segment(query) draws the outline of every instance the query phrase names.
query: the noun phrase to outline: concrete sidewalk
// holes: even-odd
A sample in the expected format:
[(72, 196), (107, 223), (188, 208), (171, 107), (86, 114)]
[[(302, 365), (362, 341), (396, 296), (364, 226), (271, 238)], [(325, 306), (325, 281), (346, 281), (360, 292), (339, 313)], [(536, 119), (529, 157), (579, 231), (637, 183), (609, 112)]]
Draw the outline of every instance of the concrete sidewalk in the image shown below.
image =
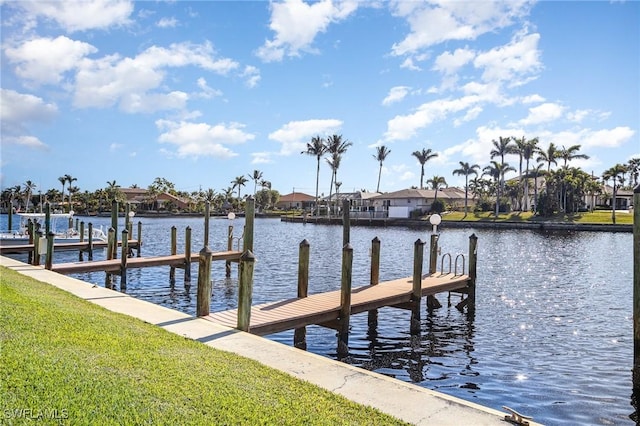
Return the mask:
[(381, 411), (415, 425), (505, 425), (505, 413), (365, 370), (247, 333), (242, 332), (148, 302), (136, 299), (120, 292), (100, 287), (5, 257), (0, 256), (0, 265), (52, 285), (114, 312), (124, 314), (158, 326), (176, 334), (199, 341), (211, 347), (244, 356), (345, 397), (355, 402), (377, 408)]

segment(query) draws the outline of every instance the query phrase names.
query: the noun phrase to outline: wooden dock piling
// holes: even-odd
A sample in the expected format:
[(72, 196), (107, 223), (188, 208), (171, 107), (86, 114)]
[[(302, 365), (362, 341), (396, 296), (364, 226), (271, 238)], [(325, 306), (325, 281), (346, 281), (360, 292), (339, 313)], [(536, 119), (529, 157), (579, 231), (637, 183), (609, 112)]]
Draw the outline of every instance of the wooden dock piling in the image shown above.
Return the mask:
[(350, 202), (348, 199), (344, 199), (342, 204), (343, 220), (343, 246), (350, 243)]
[[(233, 247), (233, 225), (229, 225), (228, 227), (227, 238), (227, 251), (231, 251)], [(225, 265), (225, 277), (230, 279), (231, 275), (231, 262), (226, 260)]]
[(414, 255), (413, 268), (412, 285), (411, 306), (410, 333), (415, 334), (419, 332), (420, 330), (421, 310), (420, 305), (422, 293), (422, 275), (423, 269), (424, 247), (425, 243), (419, 238), (414, 244)]
[(254, 251), (253, 243), (255, 208), (255, 199), (251, 196), (249, 196), (246, 201), (245, 206), (245, 226), (243, 242), (243, 251)]
[(211, 266), (212, 252), (208, 246), (209, 238), (210, 204), (207, 200), (205, 207), (204, 234), (204, 247), (199, 253), (198, 285), (197, 288), (196, 315), (199, 316), (205, 316), (210, 314), (210, 300), (212, 295), (211, 280)]
[(337, 352), (340, 357), (348, 354), (348, 348), (349, 330), (351, 310), (351, 297), (352, 275), (353, 253), (353, 249), (350, 244), (346, 244), (343, 248), (342, 255), (341, 293), (340, 302), (340, 311), (338, 327), (338, 345)]
[[(170, 245), (171, 255), (177, 255), (177, 228), (174, 226), (172, 226), (170, 236)], [(169, 278), (171, 287), (175, 286), (175, 271), (176, 269), (173, 265), (170, 269)]]
[(255, 257), (250, 250), (246, 250), (241, 257), (239, 266), (240, 274), (238, 294), (238, 306), (237, 327), (238, 329), (246, 332), (250, 331), (251, 308), (252, 302), (253, 276), (255, 261)]
[[(372, 239), (371, 247), (371, 251), (370, 280), (370, 285), (374, 286), (379, 283), (380, 258), (381, 244), (380, 240), (377, 236)], [(373, 309), (368, 312), (368, 326), (371, 328), (376, 328), (378, 324), (378, 309)]]
[[(299, 245), (298, 277), (297, 296), (299, 298), (306, 298), (308, 294), (309, 266), (310, 248), (310, 244), (305, 238)], [(306, 341), (306, 327), (303, 326), (295, 329), (294, 334), (294, 347), (301, 349), (306, 350), (307, 346)]]
[(634, 188), (633, 203), (633, 214), (633, 261), (634, 265), (633, 270), (633, 322), (634, 344), (634, 354), (633, 377), (632, 376), (634, 395), (640, 399), (640, 183)]
[(120, 280), (120, 284), (121, 290), (125, 290), (127, 286), (127, 271), (128, 249), (128, 229), (124, 228), (122, 232), (121, 255)]

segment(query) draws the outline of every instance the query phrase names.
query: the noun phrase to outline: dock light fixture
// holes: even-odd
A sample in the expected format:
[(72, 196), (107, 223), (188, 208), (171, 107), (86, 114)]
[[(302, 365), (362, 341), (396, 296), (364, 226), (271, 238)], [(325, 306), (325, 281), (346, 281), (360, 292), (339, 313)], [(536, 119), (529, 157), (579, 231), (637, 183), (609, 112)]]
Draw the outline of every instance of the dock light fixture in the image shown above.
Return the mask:
[(441, 222), (441, 216), (438, 214), (432, 214), (429, 219), (429, 220), (432, 225), (433, 226), (432, 231), (433, 234), (437, 233), (437, 227)]
[(227, 216), (228, 219), (230, 220), (234, 220), (235, 218), (235, 213), (233, 212), (229, 212)]

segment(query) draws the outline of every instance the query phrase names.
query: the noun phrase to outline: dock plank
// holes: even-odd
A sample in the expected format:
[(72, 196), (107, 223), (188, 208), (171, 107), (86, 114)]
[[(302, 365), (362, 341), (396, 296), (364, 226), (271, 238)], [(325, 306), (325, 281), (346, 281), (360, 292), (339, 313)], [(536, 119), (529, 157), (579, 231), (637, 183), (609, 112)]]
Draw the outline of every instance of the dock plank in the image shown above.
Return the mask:
[[(61, 274), (68, 274), (90, 272), (100, 271), (109, 272), (119, 272), (122, 264), (122, 259), (78, 262), (61, 263), (52, 265), (52, 270)], [(171, 266), (178, 267), (183, 266), (186, 262), (186, 258), (184, 254), (148, 257), (132, 257), (127, 259), (126, 265), (127, 269), (163, 266)], [(239, 261), (242, 254), (240, 251), (223, 251), (212, 253), (212, 261), (228, 260), (231, 261)], [(199, 261), (199, 253), (192, 253), (189, 262), (194, 263)]]
[[(340, 312), (340, 289), (323, 293), (312, 294), (305, 298), (294, 298), (256, 305), (251, 307), (250, 332), (259, 335), (266, 335), (313, 324), (320, 324), (337, 320)], [(392, 306), (410, 302), (412, 294), (412, 277), (383, 282), (373, 286), (369, 285), (352, 289), (351, 300), (351, 313), (355, 314), (387, 306)], [(467, 287), (469, 280), (468, 275), (440, 274), (422, 276), (421, 288), (422, 296), (426, 296)], [(204, 318), (220, 324), (235, 328), (237, 324), (237, 309), (212, 313)]]

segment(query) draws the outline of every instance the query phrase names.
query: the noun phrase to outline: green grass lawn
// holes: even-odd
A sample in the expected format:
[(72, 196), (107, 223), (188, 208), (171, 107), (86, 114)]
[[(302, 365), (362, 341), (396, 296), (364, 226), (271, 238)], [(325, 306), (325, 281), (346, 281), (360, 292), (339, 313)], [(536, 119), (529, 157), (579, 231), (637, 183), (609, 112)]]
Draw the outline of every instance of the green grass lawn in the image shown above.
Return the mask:
[[(554, 222), (608, 224), (612, 224), (611, 211), (601, 210), (603, 211), (586, 212), (573, 215), (558, 215), (551, 217), (543, 217), (535, 216), (530, 212), (522, 212), (500, 213), (497, 219), (494, 216), (493, 212), (478, 212), (480, 213), (471, 212), (465, 217), (463, 212), (447, 212), (442, 214), (442, 219), (448, 221), (467, 221), (471, 222), (478, 221), (520, 222), (534, 221), (539, 222), (543, 221)], [(616, 211), (616, 224), (633, 224), (633, 214), (625, 211)]]
[(324, 425), (377, 425), (405, 424), (388, 416), (248, 359), (214, 349), (135, 319), (108, 311), (51, 286), (21, 275), (9, 269), (0, 268), (0, 424), (20, 424), (38, 421), (42, 424), (105, 425), (143, 424), (196, 425), (268, 425), (295, 424)]

